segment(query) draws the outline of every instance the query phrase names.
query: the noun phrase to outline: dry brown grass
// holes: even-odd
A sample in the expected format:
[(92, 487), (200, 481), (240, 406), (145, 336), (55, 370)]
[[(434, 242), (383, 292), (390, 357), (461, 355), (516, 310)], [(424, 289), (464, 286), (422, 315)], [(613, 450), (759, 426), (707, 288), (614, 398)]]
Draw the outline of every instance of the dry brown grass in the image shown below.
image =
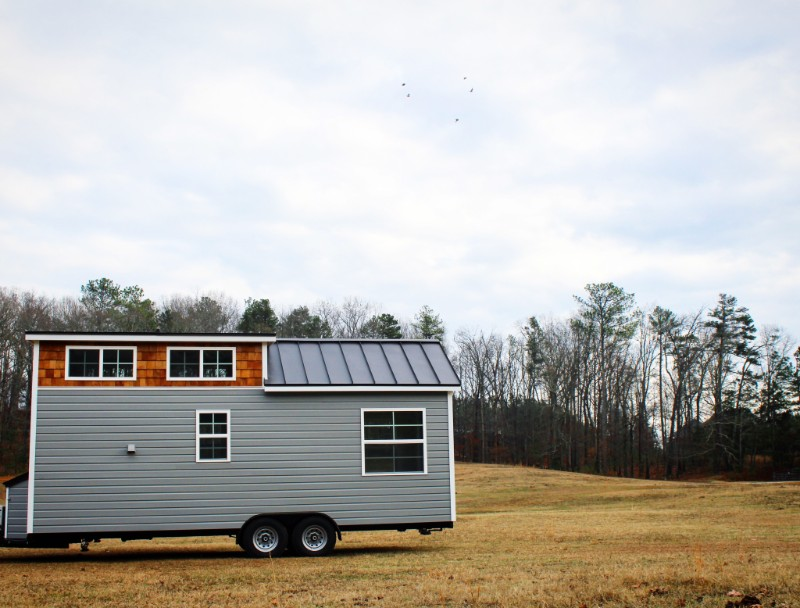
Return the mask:
[(455, 529), (424, 538), (413, 532), (348, 533), (331, 557), (319, 559), (284, 558), (270, 561), (247, 559), (228, 538), (163, 539), (149, 542), (104, 541), (83, 555), (79, 551), (0, 549), (0, 606), (30, 607), (63, 606), (300, 606), (533, 606), (544, 607), (701, 606), (722, 608), (742, 599), (726, 595), (733, 590), (759, 597), (764, 606), (800, 607), (800, 484), (667, 483), (603, 478), (521, 468), (483, 465), (457, 465), (459, 519)]

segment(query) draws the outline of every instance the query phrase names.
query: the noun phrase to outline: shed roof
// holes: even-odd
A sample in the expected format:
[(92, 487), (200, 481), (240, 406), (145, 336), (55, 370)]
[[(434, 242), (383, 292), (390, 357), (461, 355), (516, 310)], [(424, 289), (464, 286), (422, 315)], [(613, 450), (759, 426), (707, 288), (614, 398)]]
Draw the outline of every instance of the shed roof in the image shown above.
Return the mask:
[(28, 480), (30, 474), (26, 471), (7, 480), (2, 484), (8, 487), (12, 487), (24, 481)]
[(280, 339), (268, 346), (268, 378), (265, 387), (361, 387), (456, 388), (460, 386), (460, 381), (440, 343), (433, 340), (317, 340)]

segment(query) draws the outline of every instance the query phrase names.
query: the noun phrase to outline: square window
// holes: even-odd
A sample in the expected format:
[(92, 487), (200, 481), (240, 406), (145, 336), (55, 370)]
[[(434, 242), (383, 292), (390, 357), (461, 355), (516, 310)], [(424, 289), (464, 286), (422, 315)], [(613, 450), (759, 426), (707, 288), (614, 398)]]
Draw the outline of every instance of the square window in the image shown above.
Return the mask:
[(76, 378), (97, 378), (98, 376), (100, 349), (68, 349), (68, 376)]
[(102, 374), (104, 378), (132, 378), (134, 374), (133, 353), (133, 349), (103, 349), (102, 353), (103, 363)]
[(362, 410), (362, 450), (364, 475), (397, 474), (415, 474), (426, 473), (426, 450), (424, 416), (425, 412), (422, 408), (411, 410)]
[(230, 438), (229, 425), (230, 411), (201, 411), (197, 410), (196, 415), (196, 462), (230, 462)]
[(170, 377), (175, 378), (195, 378), (199, 377), (199, 364), (200, 350), (170, 350), (169, 355), (169, 365)]

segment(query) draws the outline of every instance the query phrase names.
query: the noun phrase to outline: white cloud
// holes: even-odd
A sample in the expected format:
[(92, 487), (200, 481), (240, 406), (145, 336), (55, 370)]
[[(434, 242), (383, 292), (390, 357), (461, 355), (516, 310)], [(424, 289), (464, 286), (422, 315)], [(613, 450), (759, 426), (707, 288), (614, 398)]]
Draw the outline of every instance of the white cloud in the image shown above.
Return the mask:
[(0, 207), (13, 214), (20, 211), (27, 212), (43, 212), (50, 206), (57, 203), (59, 198), (64, 195), (84, 192), (88, 186), (87, 177), (80, 175), (60, 174), (52, 176), (38, 176), (26, 173), (12, 168), (0, 167)]
[(424, 302), (435, 306), (453, 330), (462, 324), (502, 329), (531, 314), (562, 314), (587, 282), (613, 280), (645, 299), (691, 311), (722, 290), (759, 303), (760, 321), (791, 324), (788, 302), (797, 301), (799, 154), (795, 143), (800, 136), (800, 50), (791, 26), (798, 10), (786, 4), (704, 3), (676, 10), (671, 3), (632, 4), (621, 2), (531, 3), (513, 1), (491, 6), (481, 3), (232, 3), (224, 9), (192, 3), (122, 3), (113, 10), (87, 4), (69, 13), (75, 28), (58, 28), (63, 12), (6, 4), (0, 27), (0, 54), (16, 59), (0, 65), (0, 203), (4, 211), (0, 255), (24, 259), (6, 274), (5, 284), (74, 291), (89, 278), (105, 275), (152, 290), (151, 296), (221, 289), (236, 297), (270, 297), (277, 307), (356, 295), (410, 315)]

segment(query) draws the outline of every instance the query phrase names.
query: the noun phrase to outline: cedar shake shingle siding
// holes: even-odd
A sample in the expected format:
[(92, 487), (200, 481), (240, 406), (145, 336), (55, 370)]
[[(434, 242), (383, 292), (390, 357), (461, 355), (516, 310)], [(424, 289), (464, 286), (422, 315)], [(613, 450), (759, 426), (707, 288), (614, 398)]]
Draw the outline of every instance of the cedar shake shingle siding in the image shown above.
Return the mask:
[[(260, 344), (180, 343), (159, 344), (137, 343), (114, 344), (114, 346), (137, 346), (136, 380), (66, 380), (66, 346), (112, 346), (108, 343), (86, 342), (52, 343), (43, 342), (40, 347), (39, 370), (39, 387), (149, 387), (226, 386), (251, 387), (262, 386), (262, 348)], [(167, 346), (172, 347), (212, 347), (217, 348), (236, 347), (236, 379), (232, 381), (182, 380), (167, 380)]]

